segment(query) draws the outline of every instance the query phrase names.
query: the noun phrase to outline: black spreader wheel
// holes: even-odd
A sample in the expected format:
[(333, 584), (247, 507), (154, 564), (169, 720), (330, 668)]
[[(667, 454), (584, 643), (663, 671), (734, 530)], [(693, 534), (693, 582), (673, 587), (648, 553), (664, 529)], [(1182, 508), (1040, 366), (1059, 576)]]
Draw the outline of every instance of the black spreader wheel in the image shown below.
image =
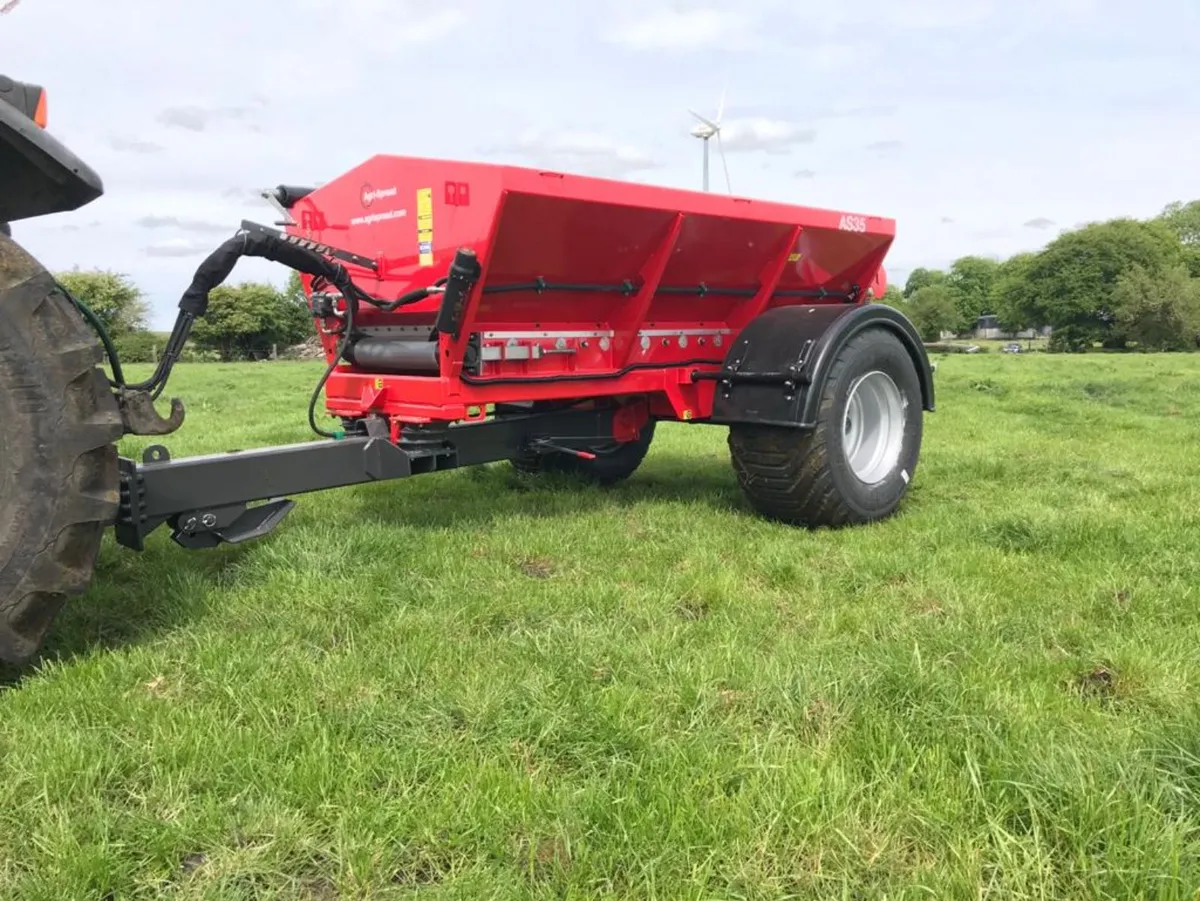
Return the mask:
[[(511, 460), (511, 465), (519, 472), (529, 475), (541, 473), (559, 473), (598, 485), (612, 485), (628, 479), (640, 467), (653, 441), (655, 430), (655, 420), (647, 420), (635, 440), (628, 442), (613, 441), (588, 446), (584, 449), (595, 457), (589, 458), (581, 457), (564, 451), (528, 452)], [(541, 404), (534, 404), (534, 411), (546, 408)]]
[(116, 441), (123, 435), (118, 407), (100, 367), (102, 356), (97, 339), (69, 298), (57, 287), (49, 273), (9, 238), (0, 234), (0, 660), (20, 666), (40, 649), (47, 631), (68, 597), (84, 590), (89, 584), (105, 527), (116, 518), (119, 493)]
[(840, 349), (822, 390), (817, 427), (811, 430), (740, 424), (731, 426), (728, 441), (739, 485), (756, 511), (772, 519), (813, 527), (861, 524), (891, 516), (906, 495), (918, 462), (923, 426), (922, 396), (917, 369), (902, 342), (887, 329), (870, 328), (851, 339)]

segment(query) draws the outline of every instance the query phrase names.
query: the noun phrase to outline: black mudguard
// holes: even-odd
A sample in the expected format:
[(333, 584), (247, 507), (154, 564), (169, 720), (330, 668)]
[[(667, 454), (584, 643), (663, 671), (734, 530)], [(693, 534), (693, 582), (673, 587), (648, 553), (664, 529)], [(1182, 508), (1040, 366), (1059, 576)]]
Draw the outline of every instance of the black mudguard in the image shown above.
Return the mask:
[(745, 423), (810, 429), (817, 426), (822, 389), (841, 346), (867, 328), (882, 328), (895, 334), (911, 355), (921, 385), (923, 410), (934, 411), (934, 387), (931, 367), (921, 339), (910, 321), (899, 310), (880, 304), (785, 305), (768, 311), (746, 326), (728, 351), (721, 370), (709, 376), (718, 380), (711, 422), (719, 424)]
[(98, 175), (54, 137), (14, 106), (0, 102), (0, 222), (8, 222), (77, 209), (103, 195), (103, 185)]

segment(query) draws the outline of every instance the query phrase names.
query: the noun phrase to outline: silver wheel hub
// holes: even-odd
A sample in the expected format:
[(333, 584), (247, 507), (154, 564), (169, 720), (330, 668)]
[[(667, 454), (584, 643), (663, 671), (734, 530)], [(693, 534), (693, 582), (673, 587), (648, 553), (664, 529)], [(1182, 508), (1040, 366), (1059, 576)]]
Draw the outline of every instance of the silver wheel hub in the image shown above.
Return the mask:
[(894, 381), (884, 372), (872, 371), (857, 378), (851, 386), (848, 394), (843, 425), (843, 448), (847, 463), (856, 477), (867, 484), (878, 483), (898, 464), (903, 444), (906, 409), (906, 401)]

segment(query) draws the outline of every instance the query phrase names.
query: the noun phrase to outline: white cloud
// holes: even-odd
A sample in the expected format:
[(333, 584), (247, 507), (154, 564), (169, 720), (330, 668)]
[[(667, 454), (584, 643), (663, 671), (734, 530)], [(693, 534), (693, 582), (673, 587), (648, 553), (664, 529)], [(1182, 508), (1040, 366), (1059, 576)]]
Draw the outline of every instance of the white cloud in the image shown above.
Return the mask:
[(810, 143), (816, 140), (816, 131), (792, 122), (763, 118), (729, 120), (721, 124), (721, 141), (725, 150), (729, 152), (764, 150), (770, 151)]
[(860, 64), (862, 60), (875, 55), (864, 43), (845, 41), (825, 41), (814, 46), (804, 59), (805, 68), (826, 71), (854, 67)]
[(727, 48), (744, 43), (751, 35), (752, 15), (747, 12), (702, 8), (685, 10), (668, 8), (646, 11), (645, 5), (624, 16), (620, 22), (605, 33), (605, 38), (610, 42), (624, 45), (637, 50), (695, 51), (710, 48)]
[(182, 218), (176, 216), (151, 214), (144, 216), (137, 220), (135, 224), (145, 229), (173, 229), (201, 233), (219, 234), (228, 236), (231, 228), (226, 224), (202, 220)]
[(410, 45), (422, 45), (431, 44), (444, 38), (453, 33), (455, 29), (467, 23), (469, 18), (459, 9), (442, 9), (424, 18), (415, 18), (395, 33), (398, 43)]
[(164, 148), (160, 144), (130, 138), (117, 135), (110, 138), (109, 145), (113, 150), (124, 153), (155, 154), (163, 152)]
[(214, 248), (211, 242), (180, 238), (173, 238), (146, 246), (144, 250), (147, 255), (159, 257), (195, 257), (199, 259), (211, 252)]
[(894, 0), (887, 4), (886, 17), (889, 22), (908, 28), (925, 30), (958, 29), (978, 25), (991, 18), (996, 10), (996, 4), (990, 0)]
[(499, 146), (493, 149), (503, 154), (520, 157), (530, 162), (550, 166), (565, 167), (580, 173), (608, 177), (615, 177), (656, 168), (660, 165), (644, 151), (632, 144), (602, 133), (583, 131), (553, 131), (537, 128), (530, 128), (519, 134), (511, 144)]
[(160, 111), (157, 117), (158, 123), (169, 128), (175, 128), (193, 132), (202, 132), (208, 130), (213, 124), (228, 123), (248, 123), (246, 127), (258, 131), (260, 127), (253, 121), (251, 110), (245, 107), (238, 106), (207, 108), (195, 105), (170, 106)]
[(1056, 17), (1065, 13), (1079, 17), (1094, 12), (1098, 0), (861, 0), (841, 4), (821, 0), (613, 0), (622, 4), (614, 25), (604, 31), (604, 39), (640, 51), (720, 51), (761, 49), (768, 46), (793, 48), (794, 58), (803, 62), (804, 68), (832, 68), (871, 57), (871, 46), (882, 33), (966, 31), (993, 23), (999, 18)]
[(979, 24), (995, 13), (994, 0), (861, 0), (852, 4), (834, 4), (826, 0), (709, 0), (695, 7), (684, 0), (627, 0), (615, 23), (603, 32), (606, 40), (640, 51), (715, 51), (748, 50), (770, 45), (795, 47), (804, 67), (830, 68), (864, 56), (864, 41), (871, 39), (871, 29), (883, 26), (919, 30), (963, 28)]
[(362, 40), (353, 48), (356, 53), (366, 49), (383, 50), (396, 45), (413, 46), (428, 45), (443, 39), (471, 21), (466, 9), (476, 4), (470, 0), (441, 0), (437, 4), (418, 0), (345, 0), (332, 4), (327, 0), (288, 0), (287, 14), (310, 15), (314, 20), (324, 20), (324, 31), (357, 33)]

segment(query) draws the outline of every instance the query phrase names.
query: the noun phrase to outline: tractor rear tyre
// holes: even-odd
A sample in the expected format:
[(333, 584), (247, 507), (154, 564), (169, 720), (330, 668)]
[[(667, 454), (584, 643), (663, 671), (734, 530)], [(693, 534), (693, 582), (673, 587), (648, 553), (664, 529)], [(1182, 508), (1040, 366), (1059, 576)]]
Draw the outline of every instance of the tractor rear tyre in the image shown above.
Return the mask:
[(878, 521), (892, 514), (905, 496), (917, 465), (922, 438), (923, 420), (922, 394), (917, 369), (902, 342), (889, 331), (873, 327), (852, 338), (839, 350), (821, 393), (817, 427), (804, 431), (782, 427), (738, 424), (730, 427), (728, 443), (740, 487), (758, 513), (778, 521), (811, 527), (834, 527)]
[(0, 661), (23, 665), (41, 648), (47, 631), (69, 596), (82, 592), (89, 584), (105, 527), (113, 522), (118, 511), (119, 485), (116, 442), (124, 432), (117, 403), (99, 366), (102, 356), (98, 341), (72, 301), (58, 288), (50, 274), (8, 237), (0, 235)]

